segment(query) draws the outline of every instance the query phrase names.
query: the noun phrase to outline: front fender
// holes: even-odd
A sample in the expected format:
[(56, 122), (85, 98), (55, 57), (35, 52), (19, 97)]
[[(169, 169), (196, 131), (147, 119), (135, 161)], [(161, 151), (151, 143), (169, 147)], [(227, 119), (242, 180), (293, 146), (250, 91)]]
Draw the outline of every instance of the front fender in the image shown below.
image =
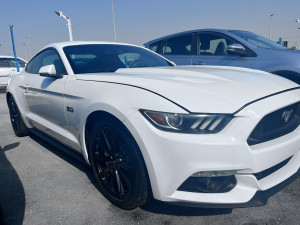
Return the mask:
[[(161, 111), (179, 113), (187, 113), (186, 111), (177, 105), (159, 95), (141, 88), (121, 84), (97, 82), (93, 81), (84, 81), (74, 80), (67, 83), (65, 99), (66, 107), (71, 105), (74, 109), (74, 112), (66, 112), (69, 127), (74, 129), (70, 131), (79, 139), (81, 146), (81, 150), (87, 162), (89, 163), (87, 147), (85, 141), (85, 127), (88, 116), (97, 111), (102, 111), (112, 115), (122, 122), (125, 126), (124, 121), (129, 117), (140, 109), (146, 109), (156, 111)], [(132, 133), (130, 126), (126, 128)], [(146, 154), (143, 151), (142, 154)]]

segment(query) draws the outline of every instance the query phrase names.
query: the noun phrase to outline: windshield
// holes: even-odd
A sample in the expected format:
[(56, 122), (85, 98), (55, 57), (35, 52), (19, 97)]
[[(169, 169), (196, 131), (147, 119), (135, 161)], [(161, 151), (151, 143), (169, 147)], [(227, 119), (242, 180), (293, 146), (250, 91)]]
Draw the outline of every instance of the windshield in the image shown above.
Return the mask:
[(239, 31), (231, 30), (229, 32), (234, 34), (247, 41), (257, 47), (271, 49), (288, 49), (281, 45), (268, 39), (250, 32), (244, 31)]
[(82, 45), (68, 46), (63, 48), (66, 55), (75, 74), (89, 73), (110, 72), (114, 72), (120, 68), (152, 67), (173, 66), (170, 62), (152, 52), (139, 47), (130, 46), (124, 45), (102, 44), (93, 44), (89, 45)]
[[(0, 58), (0, 67), (11, 68), (16, 68), (16, 63), (14, 58)], [(24, 60), (18, 59), (19, 66), (21, 67), (25, 67), (26, 62), (22, 61)]]

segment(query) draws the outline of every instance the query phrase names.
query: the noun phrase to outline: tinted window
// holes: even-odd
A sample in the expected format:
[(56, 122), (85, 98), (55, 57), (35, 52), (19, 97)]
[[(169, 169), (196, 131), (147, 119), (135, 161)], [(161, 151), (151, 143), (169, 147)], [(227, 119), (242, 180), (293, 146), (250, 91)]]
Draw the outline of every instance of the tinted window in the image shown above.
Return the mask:
[(133, 46), (121, 45), (112, 45), (96, 44), (94, 45), (82, 45), (70, 46), (64, 47), (64, 51), (66, 55), (75, 74), (89, 73), (108, 72), (113, 72), (121, 68), (149, 67), (168, 66), (172, 65), (167, 61), (161, 57), (145, 49)]
[(33, 58), (29, 63), (26, 68), (26, 70), (28, 73), (39, 74), (39, 71), (41, 67), (53, 64), (55, 66), (56, 72), (59, 75), (63, 75), (67, 74), (65, 68), (61, 59), (57, 52), (54, 50), (50, 49), (42, 52)]
[(10, 64), (8, 59), (6, 58), (0, 58), (0, 67), (10, 67)]
[(253, 33), (245, 31), (236, 31), (232, 30), (234, 31), (228, 31), (240, 37), (257, 47), (263, 48), (276, 49), (286, 49), (286, 48), (277, 43), (272, 41), (268, 39)]
[(192, 53), (192, 45), (193, 35), (191, 34), (187, 35), (185, 35), (172, 38), (168, 39), (165, 40), (165, 43), (162, 50), (162, 54), (182, 55), (191, 55)]
[(150, 50), (155, 51), (153, 52), (157, 52), (158, 48), (161, 43), (161, 41), (157, 41), (159, 42), (156, 42), (152, 44), (149, 46)]
[(200, 55), (217, 55), (224, 56), (228, 55), (227, 50), (228, 45), (233, 44), (239, 42), (234, 42), (233, 40), (226, 37), (222, 35), (214, 34), (203, 33), (199, 33), (199, 36), (197, 46), (197, 54)]
[[(16, 63), (14, 58), (0, 58), (0, 67), (9, 67), (16, 68)], [(26, 63), (23, 60), (19, 59), (18, 58), (19, 67), (24, 67)]]

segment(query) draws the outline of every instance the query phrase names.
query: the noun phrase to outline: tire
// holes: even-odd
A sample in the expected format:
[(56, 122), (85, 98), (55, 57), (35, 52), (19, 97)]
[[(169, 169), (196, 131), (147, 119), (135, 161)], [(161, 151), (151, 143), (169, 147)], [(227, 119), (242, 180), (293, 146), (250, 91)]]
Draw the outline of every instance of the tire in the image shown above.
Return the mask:
[(137, 208), (147, 202), (149, 195), (149, 185), (147, 172), (140, 150), (133, 137), (123, 124), (115, 119), (107, 118), (106, 120), (96, 122), (92, 129), (89, 144), (90, 161), (93, 169), (94, 174), (99, 185), (100, 192), (111, 202), (120, 208), (128, 210)]
[(23, 120), (19, 110), (15, 101), (11, 95), (8, 100), (9, 113), (10, 113), (11, 124), (14, 132), (16, 136), (21, 137), (26, 136), (28, 133), (27, 128)]

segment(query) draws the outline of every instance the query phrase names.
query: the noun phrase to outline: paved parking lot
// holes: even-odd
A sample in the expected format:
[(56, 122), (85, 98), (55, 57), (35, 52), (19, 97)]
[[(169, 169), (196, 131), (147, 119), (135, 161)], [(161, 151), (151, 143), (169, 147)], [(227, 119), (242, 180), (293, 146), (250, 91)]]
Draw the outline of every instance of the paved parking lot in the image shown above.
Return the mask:
[(121, 210), (110, 203), (99, 193), (90, 167), (76, 160), (33, 135), (22, 138), (17, 138), (12, 131), (5, 99), (5, 94), (1, 92), (0, 97), (0, 203), (2, 207), (2, 212), (6, 225), (15, 224), (28, 224), (32, 225), (51, 224), (167, 224), (240, 224), (245, 225), (268, 224), (299, 224), (300, 218), (300, 178), (271, 198), (266, 206), (253, 208), (225, 209), (213, 209), (191, 208), (175, 206), (153, 201), (140, 208), (130, 211)]

